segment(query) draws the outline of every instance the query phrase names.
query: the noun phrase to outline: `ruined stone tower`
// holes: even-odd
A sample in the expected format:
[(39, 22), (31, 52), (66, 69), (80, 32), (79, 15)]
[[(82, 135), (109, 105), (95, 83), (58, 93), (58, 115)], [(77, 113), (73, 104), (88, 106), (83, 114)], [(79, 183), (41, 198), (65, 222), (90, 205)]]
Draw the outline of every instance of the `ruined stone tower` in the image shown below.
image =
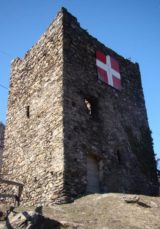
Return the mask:
[[(12, 68), (9, 99), (8, 114), (6, 131), (3, 173), (8, 174), (8, 178), (25, 184), (21, 202), (27, 205), (34, 204), (46, 205), (57, 202), (69, 201), (73, 198), (93, 192), (117, 192), (156, 195), (158, 191), (155, 161), (141, 83), (139, 66), (124, 58), (102, 44), (81, 28), (75, 17), (62, 8), (56, 18), (42, 37), (27, 53), (23, 59), (16, 58), (12, 63)], [(114, 72), (110, 71), (109, 74), (117, 72), (117, 76), (104, 83), (106, 74), (99, 66), (100, 61), (104, 62), (105, 55), (110, 61), (110, 67), (115, 68)]]

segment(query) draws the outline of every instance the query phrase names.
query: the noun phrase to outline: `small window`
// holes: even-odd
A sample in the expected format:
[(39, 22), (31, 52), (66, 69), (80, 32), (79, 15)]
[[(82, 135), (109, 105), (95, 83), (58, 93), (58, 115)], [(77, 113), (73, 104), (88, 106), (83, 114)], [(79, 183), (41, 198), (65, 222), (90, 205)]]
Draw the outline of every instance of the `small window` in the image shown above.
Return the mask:
[(85, 100), (85, 104), (89, 115), (91, 115), (91, 104), (86, 98)]
[(97, 120), (98, 118), (98, 111), (97, 100), (94, 98), (88, 98), (90, 99), (86, 98), (84, 101), (86, 109), (87, 109), (89, 115), (93, 120)]
[(117, 150), (117, 159), (119, 164), (121, 164), (121, 157), (120, 152), (121, 151)]
[(27, 118), (30, 118), (30, 106), (27, 106), (26, 109), (26, 114)]

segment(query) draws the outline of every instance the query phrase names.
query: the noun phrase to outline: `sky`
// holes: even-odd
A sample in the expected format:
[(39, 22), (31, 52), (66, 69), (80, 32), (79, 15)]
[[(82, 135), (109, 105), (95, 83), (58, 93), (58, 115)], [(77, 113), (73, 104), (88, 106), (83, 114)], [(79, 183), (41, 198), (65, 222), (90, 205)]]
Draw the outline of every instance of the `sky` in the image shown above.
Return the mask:
[(134, 62), (138, 62), (140, 66), (142, 82), (146, 105), (149, 123), (153, 138), (155, 154), (160, 158), (160, 143), (159, 139), (160, 133), (160, 50), (160, 0), (0, 0), (0, 121), (5, 123), (6, 119), (8, 94), (10, 75), (10, 65), (12, 60), (17, 57), (22, 58), (28, 49), (32, 47), (39, 38), (46, 30), (62, 6), (68, 9), (78, 20), (81, 26), (105, 45), (126, 58), (130, 59)]

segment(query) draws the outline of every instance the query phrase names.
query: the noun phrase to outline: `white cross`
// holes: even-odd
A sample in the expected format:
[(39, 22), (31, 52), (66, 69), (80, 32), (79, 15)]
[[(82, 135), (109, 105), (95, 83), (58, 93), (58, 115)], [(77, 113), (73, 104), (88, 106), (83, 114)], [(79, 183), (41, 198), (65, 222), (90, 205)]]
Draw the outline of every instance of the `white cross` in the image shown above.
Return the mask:
[(109, 55), (107, 55), (106, 58), (106, 64), (97, 59), (96, 60), (96, 65), (107, 72), (108, 78), (108, 84), (112, 86), (114, 86), (113, 83), (113, 74), (116, 78), (120, 79), (120, 73), (112, 68), (111, 63), (111, 59)]

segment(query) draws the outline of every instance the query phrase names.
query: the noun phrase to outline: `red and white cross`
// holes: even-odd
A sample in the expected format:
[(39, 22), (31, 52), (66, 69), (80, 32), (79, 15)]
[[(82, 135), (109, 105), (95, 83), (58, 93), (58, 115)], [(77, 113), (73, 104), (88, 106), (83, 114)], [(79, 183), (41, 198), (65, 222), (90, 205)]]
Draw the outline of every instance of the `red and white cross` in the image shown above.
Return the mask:
[(121, 89), (121, 78), (119, 69), (119, 65), (117, 61), (113, 58), (108, 55), (107, 56), (102, 53), (98, 51), (96, 51), (96, 63), (98, 74), (98, 78), (109, 85), (119, 90)]

